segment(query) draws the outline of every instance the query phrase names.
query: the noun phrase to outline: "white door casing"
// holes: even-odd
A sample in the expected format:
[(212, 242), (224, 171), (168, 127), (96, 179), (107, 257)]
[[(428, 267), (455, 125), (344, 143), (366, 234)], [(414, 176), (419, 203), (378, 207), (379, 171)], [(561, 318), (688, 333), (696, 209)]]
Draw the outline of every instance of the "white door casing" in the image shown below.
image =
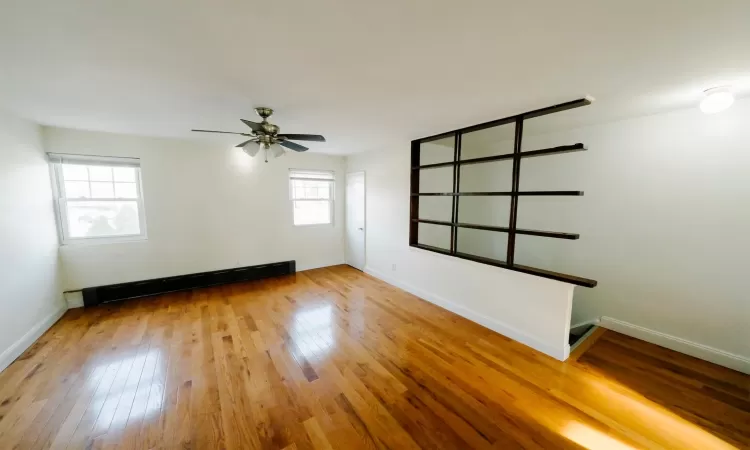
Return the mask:
[(346, 262), (347, 264), (360, 270), (364, 270), (366, 259), (365, 238), (366, 232), (365, 209), (366, 199), (365, 172), (354, 172), (346, 174)]

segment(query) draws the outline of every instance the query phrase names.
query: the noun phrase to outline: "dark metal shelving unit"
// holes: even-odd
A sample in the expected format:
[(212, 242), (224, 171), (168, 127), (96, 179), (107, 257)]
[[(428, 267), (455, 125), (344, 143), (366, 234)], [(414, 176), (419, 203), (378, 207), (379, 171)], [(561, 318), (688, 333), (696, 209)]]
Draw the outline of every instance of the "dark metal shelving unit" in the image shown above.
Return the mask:
[[(551, 238), (575, 240), (579, 238), (579, 234), (550, 231), (521, 229), (517, 228), (518, 206), (518, 198), (525, 196), (583, 196), (583, 191), (523, 191), (519, 190), (521, 161), (525, 158), (547, 156), (587, 150), (582, 143), (527, 151), (521, 151), (524, 120), (588, 105), (591, 101), (585, 98), (501, 119), (411, 141), (410, 225), (410, 246), (421, 249), (568, 283), (588, 287), (596, 287), (597, 281), (580, 277), (522, 265), (514, 263), (516, 235), (528, 235)], [(485, 163), (496, 161), (512, 161), (512, 186), (510, 191), (484, 192), (460, 192), (461, 166)], [(462, 196), (502, 196), (511, 197), (509, 223), (507, 227), (465, 223), (458, 221), (459, 201)], [(511, 123), (515, 125), (513, 153), (466, 159), (461, 159), (462, 138), (464, 134)], [(457, 242), (459, 228), (477, 229), (508, 234), (507, 254), (505, 261), (459, 252)], [(419, 192), (420, 171), (443, 167), (453, 167), (452, 180), (452, 192)], [(451, 221), (444, 221), (424, 219), (419, 218), (419, 199), (424, 196), (441, 196), (452, 197), (451, 212)], [(454, 141), (453, 161), (420, 165), (421, 144), (451, 137)], [(450, 248), (446, 249), (418, 243), (419, 223), (431, 224), (450, 227)]]

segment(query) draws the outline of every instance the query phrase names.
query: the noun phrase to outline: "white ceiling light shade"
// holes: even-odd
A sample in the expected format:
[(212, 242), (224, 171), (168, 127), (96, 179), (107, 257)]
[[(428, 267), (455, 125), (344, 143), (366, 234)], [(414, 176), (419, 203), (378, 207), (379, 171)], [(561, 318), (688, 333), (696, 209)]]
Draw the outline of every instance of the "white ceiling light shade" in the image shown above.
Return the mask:
[(728, 108), (734, 103), (734, 97), (729, 87), (727, 86), (720, 87), (717, 87), (705, 90), (704, 93), (705, 97), (700, 104), (701, 111), (707, 114), (715, 114)]
[(281, 146), (277, 145), (273, 145), (272, 148), (271, 152), (272, 156), (277, 158), (283, 156), (285, 153), (284, 149)]
[(249, 156), (254, 157), (259, 151), (262, 147), (262, 144), (259, 145), (258, 143), (254, 142), (249, 142), (242, 147), (243, 151), (249, 155)]
[(273, 158), (277, 158), (283, 156), (285, 153), (284, 149), (278, 145), (265, 146), (263, 143), (249, 142), (243, 146), (242, 149), (245, 153), (254, 158), (261, 150), (265, 150), (265, 158), (267, 162), (269, 156)]

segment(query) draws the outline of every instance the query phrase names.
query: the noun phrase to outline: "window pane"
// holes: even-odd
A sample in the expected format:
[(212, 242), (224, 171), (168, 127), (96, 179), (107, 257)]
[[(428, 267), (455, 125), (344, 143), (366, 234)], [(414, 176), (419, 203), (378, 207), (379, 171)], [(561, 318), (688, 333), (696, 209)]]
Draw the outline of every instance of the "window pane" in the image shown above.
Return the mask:
[(136, 182), (135, 172), (135, 168), (131, 167), (113, 167), (114, 176), (114, 180), (121, 182)]
[[(114, 183), (115, 189), (115, 197), (120, 198), (137, 198), (137, 194), (136, 183)], [(117, 174), (115, 172), (115, 178), (117, 178)]]
[(112, 181), (112, 168), (104, 166), (88, 166), (90, 180), (95, 181)]
[(112, 182), (91, 182), (91, 193), (92, 198), (114, 198), (114, 190)]
[(63, 176), (64, 180), (79, 180), (84, 181), (88, 180), (88, 172), (86, 166), (80, 165), (66, 164), (62, 165), (63, 172)]
[(65, 190), (66, 198), (90, 198), (89, 185), (88, 181), (65, 181)]
[(293, 206), (294, 210), (294, 224), (298, 225), (323, 224), (327, 224), (331, 222), (330, 206), (330, 202), (325, 200), (319, 201), (295, 201)]
[(68, 202), (67, 207), (68, 235), (73, 238), (136, 235), (140, 234), (138, 204), (134, 201), (86, 201), (84, 202)]
[(331, 183), (324, 181), (302, 180), (293, 180), (292, 188), (293, 198), (296, 199), (326, 199), (330, 198), (330, 193)]

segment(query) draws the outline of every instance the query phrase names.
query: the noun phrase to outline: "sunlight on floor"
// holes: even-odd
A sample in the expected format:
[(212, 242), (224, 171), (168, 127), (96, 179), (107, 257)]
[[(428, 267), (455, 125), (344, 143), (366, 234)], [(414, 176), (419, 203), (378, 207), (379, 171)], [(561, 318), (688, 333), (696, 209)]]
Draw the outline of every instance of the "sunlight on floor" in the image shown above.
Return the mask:
[[(127, 423), (140, 420), (147, 421), (153, 416), (161, 411), (164, 398), (164, 386), (167, 370), (165, 356), (160, 348), (153, 348), (144, 354), (126, 357), (118, 361), (96, 367), (88, 379), (89, 389), (96, 390), (92, 399), (92, 404), (101, 404), (100, 408), (102, 412), (95, 426), (95, 430), (105, 430), (123, 427)], [(115, 411), (127, 412), (120, 415)]]
[[(726, 449), (735, 449), (736, 447), (724, 441), (700, 427), (688, 421), (666, 408), (644, 397), (640, 393), (625, 386), (617, 384), (615, 388), (602, 382), (591, 380), (588, 384), (597, 391), (598, 395), (606, 398), (606, 403), (619, 412), (627, 411), (632, 418), (633, 424), (648, 429), (656, 428), (673, 430), (672, 436), (687, 444), (691, 444), (697, 448)], [(626, 391), (626, 393), (618, 392), (620, 390)], [(592, 448), (606, 448), (604, 447), (588, 447)]]
[(563, 428), (562, 433), (564, 436), (576, 443), (590, 450), (633, 450), (634, 448), (619, 441), (601, 432), (583, 424), (576, 422), (571, 422)]
[(292, 331), (295, 336), (294, 341), (299, 348), (301, 353), (307, 358), (323, 357), (330, 351), (335, 342), (333, 331), (332, 314), (332, 309), (331, 305), (322, 306), (302, 311), (295, 314)]

